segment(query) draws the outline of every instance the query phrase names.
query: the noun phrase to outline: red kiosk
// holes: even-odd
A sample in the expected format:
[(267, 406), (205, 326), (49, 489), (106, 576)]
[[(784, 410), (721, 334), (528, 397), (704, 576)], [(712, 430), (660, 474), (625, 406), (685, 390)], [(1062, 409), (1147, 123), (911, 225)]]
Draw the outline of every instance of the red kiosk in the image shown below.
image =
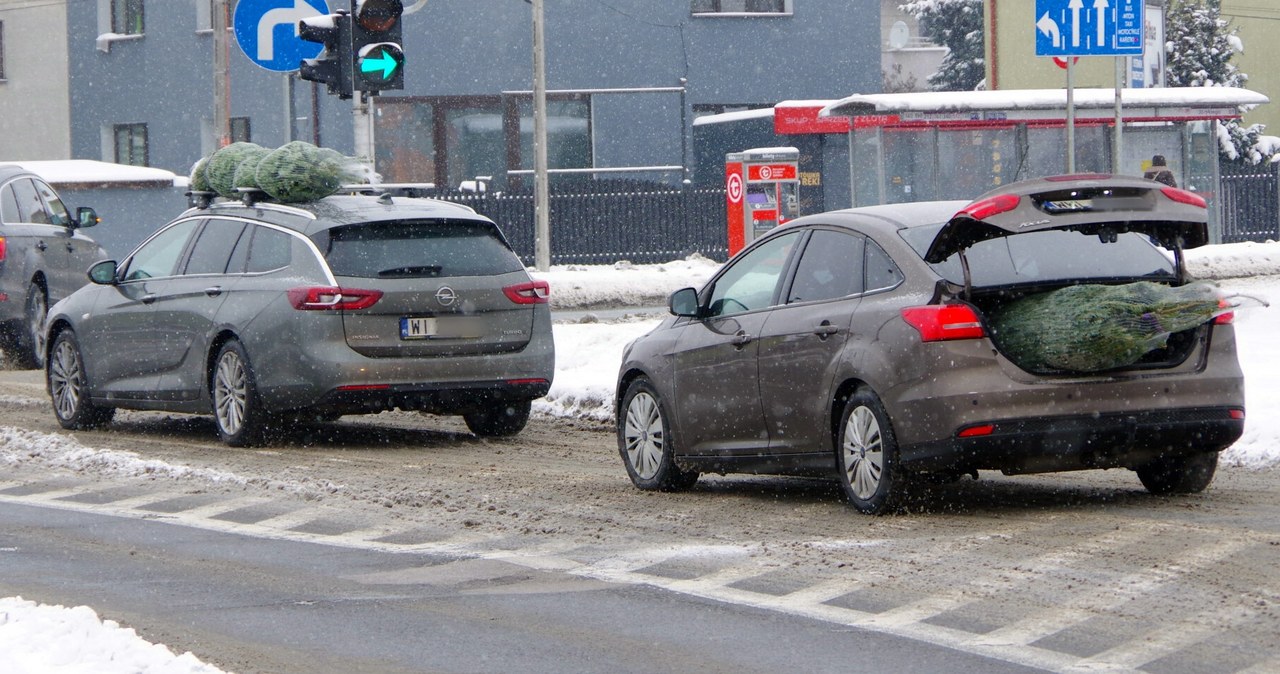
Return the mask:
[(799, 150), (791, 147), (759, 148), (727, 154), (725, 162), (726, 178), (726, 196), (728, 235), (728, 252), (731, 257), (769, 230), (799, 216), (798, 181)]

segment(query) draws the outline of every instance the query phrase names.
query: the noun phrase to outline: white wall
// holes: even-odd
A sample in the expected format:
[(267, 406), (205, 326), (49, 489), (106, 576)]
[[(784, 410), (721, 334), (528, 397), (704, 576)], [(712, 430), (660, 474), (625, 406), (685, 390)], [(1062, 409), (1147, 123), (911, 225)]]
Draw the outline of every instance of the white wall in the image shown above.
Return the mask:
[(0, 0), (0, 20), (3, 24), (4, 79), (0, 80), (0, 160), (46, 160), (70, 158), (70, 126), (66, 0)]

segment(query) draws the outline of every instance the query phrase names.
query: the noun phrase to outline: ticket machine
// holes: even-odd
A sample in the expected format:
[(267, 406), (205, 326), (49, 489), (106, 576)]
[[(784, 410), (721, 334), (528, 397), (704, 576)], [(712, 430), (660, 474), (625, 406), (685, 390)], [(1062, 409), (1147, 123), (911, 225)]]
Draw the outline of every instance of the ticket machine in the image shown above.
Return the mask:
[(789, 147), (759, 148), (726, 154), (726, 195), (728, 235), (728, 252), (731, 257), (770, 229), (799, 216), (798, 149)]

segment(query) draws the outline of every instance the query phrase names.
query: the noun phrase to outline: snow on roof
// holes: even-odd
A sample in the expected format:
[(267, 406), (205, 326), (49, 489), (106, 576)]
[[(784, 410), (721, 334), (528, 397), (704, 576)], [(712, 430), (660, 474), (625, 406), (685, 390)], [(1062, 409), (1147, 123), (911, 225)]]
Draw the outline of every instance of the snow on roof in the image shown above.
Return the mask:
[[(961, 112), (991, 110), (1065, 110), (1067, 103), (1067, 91), (1062, 89), (931, 92), (888, 94), (855, 94), (825, 106), (819, 116), (834, 116), (912, 112)], [(1169, 88), (1121, 89), (1121, 104), (1126, 107), (1173, 107), (1194, 108), (1251, 107), (1267, 103), (1270, 99), (1263, 94), (1240, 88), (1224, 87), (1181, 87)], [(1112, 108), (1115, 103), (1115, 88), (1078, 88), (1073, 91), (1073, 103), (1076, 108)]]
[(174, 172), (155, 168), (125, 165), (89, 160), (43, 160), (39, 161), (5, 161), (0, 163), (19, 166), (39, 176), (52, 185), (104, 186), (137, 187), (160, 186), (186, 186), (186, 176), (179, 178)]
[(698, 117), (693, 121), (693, 125), (696, 126), (707, 124), (730, 122), (751, 119), (761, 119), (763, 118), (772, 119), (774, 115), (774, 107), (756, 109), (730, 112), (709, 115), (705, 115)]

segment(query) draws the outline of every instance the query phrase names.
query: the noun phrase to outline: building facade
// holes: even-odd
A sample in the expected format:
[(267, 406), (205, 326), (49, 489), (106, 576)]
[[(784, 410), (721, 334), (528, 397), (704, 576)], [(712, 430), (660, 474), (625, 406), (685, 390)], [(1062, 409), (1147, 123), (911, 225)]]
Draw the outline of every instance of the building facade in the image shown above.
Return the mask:
[[(549, 163), (553, 169), (612, 169), (627, 177), (676, 181), (688, 176), (692, 122), (698, 115), (769, 106), (781, 100), (828, 96), (833, 92), (879, 92), (882, 86), (880, 25), (866, 18), (880, 15), (881, 0), (823, 3), (792, 0), (555, 0), (545, 4)], [(517, 171), (532, 169), (532, 32), (530, 4), (510, 0), (404, 1), (405, 89), (373, 98), (374, 160), (385, 181), (428, 182), (449, 188), (480, 177), (500, 184)], [(183, 173), (214, 148), (213, 38), (210, 0), (79, 0), (66, 6), (70, 156), (151, 166)], [(233, 140), (248, 140), (270, 148), (297, 138), (353, 154), (355, 131), (351, 103), (326, 94), (322, 86), (258, 67), (233, 43), (230, 50), (230, 112)], [(293, 0), (231, 0), (233, 13), (243, 4), (257, 12), (270, 3), (292, 7)], [(347, 0), (328, 0), (330, 11), (348, 7)]]
[(66, 0), (0, 0), (0, 160), (68, 159), (71, 155)]

